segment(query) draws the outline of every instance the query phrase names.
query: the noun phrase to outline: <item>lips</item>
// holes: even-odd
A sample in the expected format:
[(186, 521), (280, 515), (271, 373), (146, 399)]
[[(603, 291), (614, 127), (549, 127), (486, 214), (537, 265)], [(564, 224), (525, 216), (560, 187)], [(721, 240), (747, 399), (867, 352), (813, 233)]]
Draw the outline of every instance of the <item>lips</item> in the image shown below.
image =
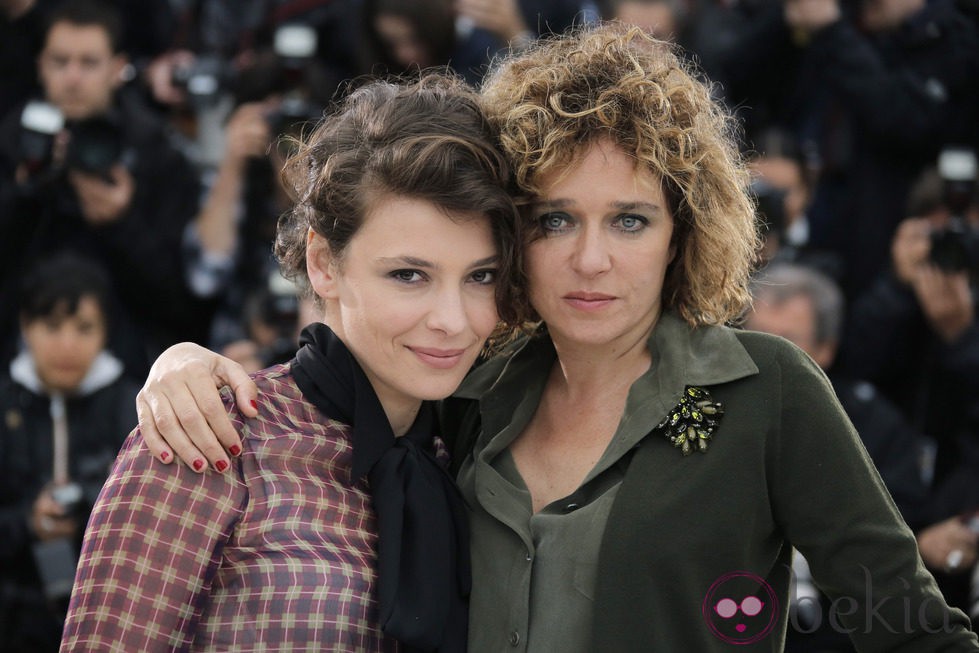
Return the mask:
[(465, 349), (450, 349), (419, 347), (408, 347), (424, 364), (437, 369), (449, 369), (456, 366), (463, 358), (467, 350)]
[(616, 299), (615, 296), (602, 293), (583, 291), (575, 291), (565, 295), (563, 299), (574, 308), (585, 311), (598, 311), (604, 309)]

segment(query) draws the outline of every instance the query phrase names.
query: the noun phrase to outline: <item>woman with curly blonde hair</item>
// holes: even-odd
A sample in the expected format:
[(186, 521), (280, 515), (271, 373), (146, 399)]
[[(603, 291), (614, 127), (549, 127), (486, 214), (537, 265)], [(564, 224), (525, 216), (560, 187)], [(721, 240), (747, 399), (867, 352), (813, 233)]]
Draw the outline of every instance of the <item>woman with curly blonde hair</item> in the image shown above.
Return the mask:
[(670, 43), (654, 40), (637, 29), (610, 25), (576, 39), (556, 40), (523, 55), (505, 60), (491, 73), (482, 90), (484, 107), (491, 122), (499, 131), (502, 147), (515, 169), (518, 184), (528, 198), (543, 194), (540, 180), (571, 165), (582, 152), (582, 146), (604, 138), (661, 180), (675, 228), (676, 258), (667, 273), (663, 295), (666, 304), (692, 325), (721, 324), (737, 319), (748, 305), (749, 295), (745, 290), (759, 244), (752, 201), (746, 191), (749, 176), (739, 160), (732, 118), (711, 98), (709, 88), (690, 73)]
[[(782, 339), (729, 327), (748, 307), (747, 285), (758, 241), (745, 173), (727, 116), (669, 46), (632, 29), (607, 24), (556, 38), (497, 63), (482, 92), (486, 113), (516, 174), (525, 246), (521, 303), (540, 321), (539, 327), (472, 371), (453, 396), (442, 403), (442, 433), (453, 439), (454, 467), (470, 512), (473, 581), (469, 642), (472, 651), (728, 651), (732, 644), (779, 652), (790, 619), (787, 606), (793, 545), (804, 553), (822, 587), (834, 601), (830, 622), (848, 631), (863, 651), (979, 650), (964, 614), (947, 606), (918, 558), (915, 544), (821, 371), (802, 352)], [(186, 409), (206, 400), (210, 376), (181, 374), (179, 356), (159, 360), (143, 395), (144, 434), (160, 419), (173, 425), (177, 406), (190, 418), (162, 433), (185, 460), (203, 453), (224, 460), (217, 441), (231, 447), (238, 438), (222, 420)], [(190, 355), (236, 387), (242, 405), (255, 396), (246, 376), (225, 361), (203, 351)], [(154, 451), (172, 453), (158, 440)]]

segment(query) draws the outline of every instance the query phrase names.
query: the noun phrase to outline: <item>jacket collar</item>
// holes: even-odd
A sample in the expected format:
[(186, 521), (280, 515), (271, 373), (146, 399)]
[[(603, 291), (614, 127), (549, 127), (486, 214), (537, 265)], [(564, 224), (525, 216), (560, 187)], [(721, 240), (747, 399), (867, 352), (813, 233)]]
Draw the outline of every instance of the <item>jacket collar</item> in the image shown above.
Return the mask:
[[(692, 327), (672, 312), (663, 312), (647, 341), (647, 346), (652, 355), (653, 365), (639, 380), (650, 382), (656, 394), (672, 399), (680, 394), (686, 385), (707, 386), (728, 382), (758, 373), (758, 368), (740, 342), (732, 328), (720, 326), (706, 326)], [(507, 399), (520, 397), (526, 385), (546, 377), (556, 356), (552, 343), (545, 333), (540, 332), (516, 341), (502, 353), (474, 370), (455, 393), (456, 398), (483, 399), (491, 396), (505, 405), (512, 403)], [(519, 379), (521, 383), (503, 383), (504, 379)], [(645, 397), (634, 397), (638, 401)]]

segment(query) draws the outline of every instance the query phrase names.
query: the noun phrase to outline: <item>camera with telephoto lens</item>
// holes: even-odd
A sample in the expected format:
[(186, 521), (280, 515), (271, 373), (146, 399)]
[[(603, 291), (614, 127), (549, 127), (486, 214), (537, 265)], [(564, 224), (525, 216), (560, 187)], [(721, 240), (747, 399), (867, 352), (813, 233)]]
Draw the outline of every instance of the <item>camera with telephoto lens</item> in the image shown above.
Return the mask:
[[(72, 588), (77, 561), (77, 547), (75, 539), (70, 537), (57, 537), (52, 539), (40, 540), (32, 544), (32, 551), (36, 568), (41, 581), (46, 599), (54, 604), (68, 600)], [(53, 487), (50, 491), (51, 498), (63, 509), (65, 518), (79, 519), (84, 516), (84, 489), (79, 483), (68, 483)], [(82, 523), (79, 528), (85, 528)]]
[(65, 518), (74, 519), (78, 530), (74, 536), (40, 540), (32, 544), (33, 557), (47, 600), (63, 606), (70, 596), (77, 564), (78, 551), (90, 509), (98, 497), (113, 461), (115, 453), (113, 449), (103, 449), (80, 455), (76, 460), (76, 480), (52, 487), (49, 491), (51, 497), (63, 510)]
[(950, 214), (947, 226), (932, 232), (931, 237), (930, 260), (939, 268), (948, 272), (958, 272), (966, 270), (979, 271), (979, 231), (969, 223), (966, 214), (976, 197), (977, 163), (975, 151), (967, 148), (949, 148), (943, 150), (939, 157), (938, 168), (943, 184), (943, 201)]
[(273, 133), (279, 135), (285, 134), (295, 135), (297, 125), (318, 120), (322, 114), (323, 107), (311, 102), (305, 89), (308, 64), (315, 55), (318, 42), (317, 32), (309, 25), (293, 24), (284, 24), (275, 31), (273, 48), (276, 62), (278, 82), (286, 92), (276, 108), (266, 114), (266, 120)]
[(58, 133), (66, 129), (69, 135), (64, 163), (65, 167), (97, 176), (111, 182), (110, 170), (116, 163), (125, 163), (128, 156), (128, 151), (120, 125), (107, 116), (99, 116), (72, 122), (66, 122), (60, 110), (47, 102), (33, 101), (27, 104), (21, 114), (21, 129), (18, 141), (20, 161), (25, 167), (29, 178), (39, 177), (52, 170), (54, 141)]
[(203, 105), (208, 105), (217, 101), (223, 91), (227, 89), (234, 77), (234, 71), (231, 65), (222, 58), (214, 55), (198, 55), (189, 64), (175, 67), (171, 75), (171, 84), (175, 87), (184, 90), (187, 94), (192, 104)]
[(263, 326), (270, 335), (259, 351), (259, 357), (265, 367), (290, 361), (298, 349), (297, 337), (299, 313), (299, 298), (295, 284), (282, 276), (277, 269), (270, 273), (266, 286), (260, 289), (252, 298), (252, 319)]
[(77, 483), (66, 483), (68, 484), (59, 485), (51, 489), (50, 493), (52, 498), (62, 509), (66, 517), (75, 517), (79, 515), (84, 504), (84, 491), (81, 485)]
[(67, 168), (97, 176), (108, 182), (112, 182), (110, 171), (114, 165), (126, 162), (127, 148), (121, 127), (110, 118), (98, 116), (69, 124), (70, 137), (65, 161)]

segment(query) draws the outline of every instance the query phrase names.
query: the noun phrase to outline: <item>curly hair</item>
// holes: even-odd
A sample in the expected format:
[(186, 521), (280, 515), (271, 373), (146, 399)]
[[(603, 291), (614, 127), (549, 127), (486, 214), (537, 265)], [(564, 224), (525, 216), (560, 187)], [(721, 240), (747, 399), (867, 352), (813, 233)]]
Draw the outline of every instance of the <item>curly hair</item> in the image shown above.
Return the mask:
[[(692, 325), (720, 324), (738, 320), (750, 304), (749, 282), (759, 244), (747, 170), (737, 148), (737, 132), (732, 116), (712, 98), (710, 89), (678, 55), (673, 45), (650, 37), (641, 30), (607, 22), (543, 40), (528, 51), (496, 61), (481, 91), (488, 120), (499, 130), (502, 148), (514, 169), (524, 206), (542, 191), (536, 183), (543, 175), (564, 169), (594, 141), (607, 138), (660, 179), (674, 219), (674, 244), (678, 253), (666, 272), (662, 303)], [(525, 235), (533, 228), (528, 219), (521, 224)]]
[(445, 212), (488, 216), (499, 258), (496, 304), (502, 322), (513, 325), (523, 321), (516, 308), (522, 305), (517, 224), (517, 212), (512, 195), (512, 173), (480, 108), (478, 95), (460, 79), (430, 72), (414, 83), (371, 82), (350, 94), (298, 147), (283, 167), (283, 180), (295, 203), (292, 209), (279, 219), (275, 249), (285, 275), (308, 286), (306, 267), (306, 237), (309, 227), (325, 238), (332, 253), (341, 258), (374, 202), (388, 194), (430, 201)]

